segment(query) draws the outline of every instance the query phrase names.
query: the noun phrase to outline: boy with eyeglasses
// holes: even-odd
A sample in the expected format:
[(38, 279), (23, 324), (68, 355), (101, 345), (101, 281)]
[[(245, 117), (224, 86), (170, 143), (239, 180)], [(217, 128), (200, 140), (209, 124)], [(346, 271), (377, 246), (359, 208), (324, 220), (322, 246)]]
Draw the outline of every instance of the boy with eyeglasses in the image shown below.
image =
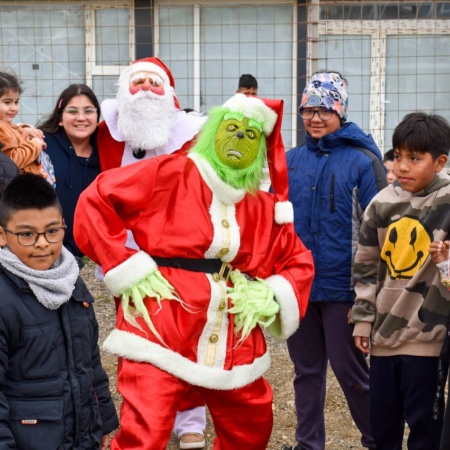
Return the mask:
[(93, 307), (93, 298), (79, 275), (78, 265), (74, 257), (62, 244), (65, 230), (61, 207), (55, 191), (42, 177), (32, 174), (23, 174), (14, 178), (6, 188), (0, 202), (0, 448), (36, 450), (78, 450), (107, 449), (109, 440), (109, 435), (119, 424), (109, 389), (108, 378), (101, 364), (98, 343), (98, 328)]
[(321, 72), (313, 75), (304, 90), (299, 110), (306, 130), (306, 142), (287, 152), (289, 179), (289, 197), (294, 207), (294, 223), (297, 234), (313, 254), (316, 271), (307, 312), (297, 331), (288, 341), (288, 347), (295, 371), (294, 387), (297, 417), (296, 439), (299, 444), (282, 449), (305, 450), (325, 450), (325, 431), (324, 408), (328, 360), (343, 391), (353, 419), (362, 435), (361, 443), (364, 447), (375, 448), (369, 417), (369, 369), (364, 355), (354, 347), (351, 325), (348, 318), (354, 299), (352, 268), (363, 212), (374, 195), (388, 184), (379, 149), (371, 136), (366, 134), (355, 124), (347, 121), (348, 102), (347, 81), (337, 72)]

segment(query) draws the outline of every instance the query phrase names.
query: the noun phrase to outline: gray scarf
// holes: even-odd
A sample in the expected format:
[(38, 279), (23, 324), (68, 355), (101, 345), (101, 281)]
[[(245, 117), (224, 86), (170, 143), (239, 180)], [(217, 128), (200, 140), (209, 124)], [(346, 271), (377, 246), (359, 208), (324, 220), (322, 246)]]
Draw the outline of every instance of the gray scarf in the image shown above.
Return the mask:
[(7, 247), (0, 249), (0, 263), (5, 269), (26, 281), (39, 302), (48, 309), (55, 310), (70, 299), (75, 286), (75, 283), (79, 275), (79, 267), (74, 257), (68, 250), (63, 247), (61, 254), (50, 269), (46, 270), (36, 270), (27, 266), (14, 254)]

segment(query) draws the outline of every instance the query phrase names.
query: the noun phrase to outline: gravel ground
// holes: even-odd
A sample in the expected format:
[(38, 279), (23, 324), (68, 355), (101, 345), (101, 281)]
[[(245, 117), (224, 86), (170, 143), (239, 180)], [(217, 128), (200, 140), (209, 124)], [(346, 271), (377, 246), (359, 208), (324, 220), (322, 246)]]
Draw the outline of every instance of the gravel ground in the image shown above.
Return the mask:
[[(272, 366), (265, 376), (272, 386), (274, 398), (273, 408), (274, 412), (274, 425), (270, 441), (267, 450), (280, 450), (282, 443), (293, 444), (296, 421), (292, 382), (294, 374), (285, 343), (281, 343), (268, 337), (268, 343), (272, 356)], [(363, 449), (360, 443), (360, 436), (350, 417), (346, 403), (335, 377), (330, 370), (328, 380), (325, 417), (327, 433), (326, 450), (336, 450)], [(96, 300), (95, 309), (100, 329), (100, 345), (114, 326), (114, 304), (111, 294), (107, 291), (102, 283), (97, 281), (94, 276), (94, 266), (90, 261), (83, 269), (81, 274), (85, 280)], [(117, 363), (115, 357), (102, 352), (102, 362), (110, 378), (111, 390), (118, 412), (120, 404), (120, 396), (116, 388), (116, 373)], [(206, 450), (211, 450), (214, 436), (214, 429), (209, 417), (206, 432)], [(173, 436), (166, 450), (179, 450), (177, 440)]]

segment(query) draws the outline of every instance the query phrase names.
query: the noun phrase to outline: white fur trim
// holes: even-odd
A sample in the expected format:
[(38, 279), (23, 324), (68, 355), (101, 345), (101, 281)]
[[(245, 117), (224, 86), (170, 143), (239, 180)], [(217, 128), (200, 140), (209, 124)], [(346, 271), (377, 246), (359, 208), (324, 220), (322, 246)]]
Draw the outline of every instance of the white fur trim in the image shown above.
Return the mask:
[(105, 284), (108, 288), (115, 296), (119, 296), (126, 290), (137, 284), (140, 281), (155, 270), (158, 268), (154, 260), (146, 253), (142, 251), (139, 251), (119, 265), (107, 272), (104, 278)]
[[(228, 248), (228, 253), (220, 257), (221, 261), (230, 262), (236, 257), (240, 247), (240, 229), (236, 219), (236, 210), (235, 205), (226, 205), (221, 202), (213, 192), (213, 196), (209, 211), (214, 232), (212, 241), (210, 246), (205, 253), (205, 258), (217, 258), (218, 253), (224, 248)], [(229, 227), (224, 227), (223, 222), (227, 221)]]
[(198, 154), (194, 153), (189, 153), (187, 157), (193, 160), (197, 167), (203, 179), (212, 192), (218, 197), (219, 201), (227, 205), (234, 205), (243, 199), (247, 192), (243, 189), (237, 189), (224, 182), (217, 174), (215, 171), (205, 158)]
[(144, 61), (140, 61), (130, 65), (124, 69), (119, 78), (119, 87), (128, 89), (129, 83), (129, 79), (132, 74), (142, 71), (147, 72), (153, 72), (159, 75), (163, 80), (165, 86), (168, 87), (170, 86), (170, 80), (168, 75), (164, 69), (157, 65), (153, 63)]
[(218, 367), (208, 367), (190, 360), (171, 350), (163, 347), (142, 337), (117, 329), (112, 331), (103, 344), (103, 349), (118, 356), (135, 361), (149, 363), (191, 384), (201, 386), (209, 389), (226, 390), (236, 389), (248, 385), (262, 376), (270, 368), (271, 360), (269, 350), (262, 356), (254, 360), (251, 364), (236, 366), (229, 370)]
[(264, 280), (273, 290), (275, 298), (280, 306), (280, 310), (279, 314), (280, 318), (279, 322), (268, 328), (273, 336), (279, 339), (287, 339), (296, 331), (299, 325), (300, 311), (299, 312), (298, 302), (293, 288), (289, 282), (285, 278), (280, 275), (274, 275)]
[(225, 102), (222, 107), (238, 112), (242, 114), (249, 119), (253, 119), (262, 124), (264, 133), (267, 137), (272, 132), (277, 120), (277, 114), (260, 99), (256, 97), (247, 96), (243, 94), (238, 93)]
[(280, 224), (293, 223), (294, 218), (294, 214), (293, 207), (292, 203), (288, 201), (282, 202), (276, 202), (275, 207), (275, 219), (276, 223)]
[(105, 99), (101, 104), (101, 109), (102, 115), (110, 133), (113, 139), (119, 142), (123, 142), (124, 139), (119, 130), (117, 125), (118, 119), (118, 102), (116, 98), (112, 99)]
[[(204, 327), (198, 342), (197, 351), (197, 358), (200, 363), (212, 367), (216, 367), (220, 368), (224, 366), (226, 357), (228, 328), (229, 324), (229, 316), (226, 308), (220, 309), (220, 302), (227, 302), (226, 282), (222, 280), (218, 282), (213, 281), (211, 274), (206, 274), (208, 280), (210, 284), (211, 292), (211, 297), (207, 313), (207, 321)], [(211, 343), (209, 339), (214, 332), (219, 337), (216, 343)]]

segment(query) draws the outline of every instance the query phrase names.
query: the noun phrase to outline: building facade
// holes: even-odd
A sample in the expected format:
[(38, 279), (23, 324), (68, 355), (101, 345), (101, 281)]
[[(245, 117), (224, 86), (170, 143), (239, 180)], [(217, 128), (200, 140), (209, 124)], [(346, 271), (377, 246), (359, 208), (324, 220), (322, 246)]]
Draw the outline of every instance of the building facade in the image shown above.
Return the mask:
[(287, 149), (303, 141), (304, 131), (297, 109), (307, 77), (316, 70), (337, 70), (348, 79), (350, 97), (349, 118), (371, 133), (383, 151), (389, 149), (393, 129), (406, 113), (416, 110), (438, 113), (450, 120), (450, 85), (447, 81), (450, 74), (450, 1), (400, 1), (286, 0), (268, 1), (166, 0), (28, 1), (24, 0), (8, 1), (0, 0), (0, 70), (12, 69), (24, 83), (19, 121), (33, 124), (51, 111), (60, 92), (71, 83), (80, 82), (89, 84), (101, 100), (115, 95), (117, 79), (122, 69), (133, 60), (149, 56), (158, 56), (169, 66), (174, 76), (181, 107), (206, 112), (213, 106), (221, 104), (236, 91), (239, 76), (243, 73), (252, 73), (259, 81), (259, 96), (285, 99), (283, 135)]

